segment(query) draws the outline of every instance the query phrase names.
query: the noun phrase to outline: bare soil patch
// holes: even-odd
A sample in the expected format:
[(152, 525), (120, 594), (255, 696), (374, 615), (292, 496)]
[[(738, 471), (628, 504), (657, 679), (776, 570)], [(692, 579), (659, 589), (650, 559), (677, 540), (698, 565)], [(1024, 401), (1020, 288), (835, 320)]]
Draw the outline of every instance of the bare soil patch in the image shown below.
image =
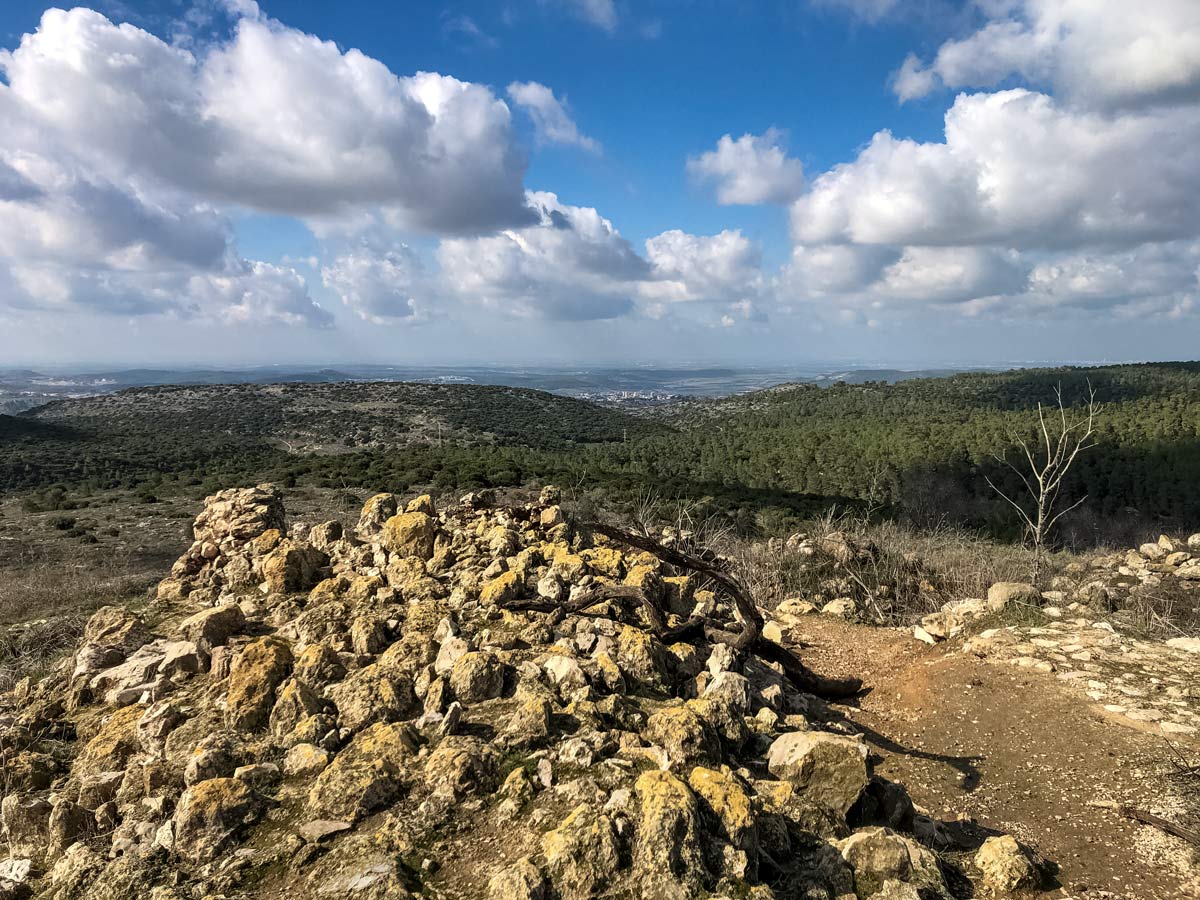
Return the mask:
[(960, 652), (960, 641), (930, 647), (913, 640), (908, 630), (871, 628), (815, 615), (804, 625), (804, 661), (826, 674), (854, 673), (873, 687), (855, 706), (841, 709), (866, 734), (880, 758), (877, 773), (906, 785), (915, 802), (935, 818), (947, 821), (974, 820), (984, 827), (1013, 834), (1058, 866), (1057, 886), (1040, 896), (1134, 900), (1180, 900), (1200, 897), (1200, 871), (1195, 850), (1184, 841), (1090, 804), (1096, 801), (1116, 801), (1153, 812), (1194, 830), (1200, 823), (1200, 789), (1194, 776), (1180, 775), (1179, 758), (1200, 759), (1200, 744), (1186, 740), (1174, 741), (1123, 726), (1049, 674), (981, 660)]

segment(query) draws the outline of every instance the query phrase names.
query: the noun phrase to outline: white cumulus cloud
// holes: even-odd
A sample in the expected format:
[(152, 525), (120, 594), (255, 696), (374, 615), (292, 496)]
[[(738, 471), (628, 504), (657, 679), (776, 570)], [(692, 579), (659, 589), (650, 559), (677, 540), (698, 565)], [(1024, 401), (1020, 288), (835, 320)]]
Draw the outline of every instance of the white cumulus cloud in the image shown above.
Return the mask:
[(424, 319), (432, 287), (419, 257), (407, 245), (400, 244), (378, 251), (370, 246), (362, 246), (339, 256), (320, 270), (323, 284), (338, 294), (344, 304), (365, 320), (377, 324), (387, 324), (399, 321), (417, 322)]
[(486, 237), (445, 239), (436, 252), (446, 284), (468, 302), (477, 301), (513, 314), (564, 320), (609, 319), (631, 311), (638, 284), (649, 276), (649, 266), (608, 221), (594, 209), (562, 204), (552, 192), (530, 192), (528, 201), (539, 213), (539, 224)]
[(902, 100), (930, 93), (939, 83), (952, 88), (993, 86), (1011, 74), (1052, 87), (1062, 98), (1095, 107), (1128, 107), (1168, 101), (1193, 101), (1200, 97), (1200, 4), (1192, 0), (1021, 0), (1012, 4), (991, 4), (992, 20), (969, 36), (944, 43), (928, 66), (907, 62), (894, 86)]
[(783, 145), (783, 134), (775, 129), (770, 129), (762, 135), (746, 134), (735, 140), (728, 133), (720, 138), (715, 149), (688, 160), (687, 169), (695, 179), (714, 184), (718, 202), (725, 205), (742, 204), (786, 203), (796, 198), (804, 187), (804, 175), (801, 161), (788, 157)]
[(599, 142), (581, 132), (569, 113), (565, 101), (558, 99), (550, 88), (536, 82), (514, 82), (508, 86), (507, 93), (514, 103), (528, 114), (533, 122), (537, 141), (546, 144), (574, 145), (593, 153), (600, 152)]
[(1062, 108), (1053, 98), (1022, 89), (988, 94), (960, 95), (947, 113), (944, 143), (922, 143), (879, 132), (857, 158), (818, 176), (792, 209), (793, 232), (800, 243), (922, 244), (939, 245), (989, 243), (1026, 248), (1099, 244), (1126, 245), (1193, 235), (1200, 226), (1200, 109), (1151, 110), (1114, 117)]
[(613, 32), (617, 27), (619, 16), (614, 0), (565, 0), (566, 5), (578, 16), (589, 23), (608, 32)]
[(194, 41), (170, 44), (133, 24), (117, 24), (89, 8), (46, 10), (36, 30), (0, 56), (0, 265), (13, 285), (3, 302), (28, 308), (74, 306), (122, 313), (200, 315), (222, 320), (328, 325), (332, 318), (308, 296), (306, 283), (294, 271), (240, 258), (230, 218), (240, 210), (307, 217), (314, 223), (382, 217), (397, 227), (440, 234), (480, 233), (537, 221), (524, 196), (525, 159), (514, 139), (509, 107), (486, 87), (429, 71), (401, 77), (358, 50), (347, 50), (264, 17), (251, 2), (226, 7), (238, 19), (230, 36), (193, 51)]

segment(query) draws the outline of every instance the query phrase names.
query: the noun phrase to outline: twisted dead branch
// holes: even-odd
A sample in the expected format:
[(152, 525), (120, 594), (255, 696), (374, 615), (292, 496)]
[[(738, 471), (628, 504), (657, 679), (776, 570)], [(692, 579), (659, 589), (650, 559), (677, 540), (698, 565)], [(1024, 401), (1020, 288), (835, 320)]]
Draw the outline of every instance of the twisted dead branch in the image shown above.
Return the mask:
[(556, 602), (541, 599), (515, 600), (506, 605), (511, 609), (547, 613), (553, 625), (570, 615), (585, 615), (596, 606), (609, 601), (626, 608), (636, 605), (644, 612), (651, 633), (664, 643), (683, 641), (694, 643), (699, 638), (729, 646), (741, 662), (751, 655), (779, 666), (796, 689), (827, 699), (843, 699), (861, 693), (863, 686), (860, 678), (828, 678), (813, 672), (789, 649), (762, 636), (763, 618), (757, 606), (737, 579), (727, 571), (714, 556), (688, 552), (676, 547), (670, 547), (648, 536), (598, 522), (586, 522), (580, 528), (649, 553), (671, 566), (706, 576), (733, 602), (734, 620), (733, 627), (709, 617), (694, 616), (673, 627), (668, 626), (668, 614), (659, 600), (637, 586), (600, 584), (590, 586), (566, 601)]

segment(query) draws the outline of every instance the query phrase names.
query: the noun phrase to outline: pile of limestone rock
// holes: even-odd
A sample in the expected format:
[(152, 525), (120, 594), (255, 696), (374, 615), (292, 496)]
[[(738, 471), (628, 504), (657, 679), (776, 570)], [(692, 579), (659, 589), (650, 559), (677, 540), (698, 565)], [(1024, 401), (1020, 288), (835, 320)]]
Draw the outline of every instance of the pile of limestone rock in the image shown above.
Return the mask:
[[(970, 598), (947, 602), (940, 610), (922, 618), (913, 631), (917, 638), (931, 644), (966, 633), (973, 622), (1004, 611), (1014, 603), (1037, 609), (1052, 619), (1112, 619), (1118, 626), (1139, 624), (1134, 620), (1138, 607), (1153, 610), (1153, 598), (1172, 592), (1185, 599), (1179, 614), (1186, 616), (1189, 610), (1200, 606), (1200, 536), (1198, 532), (1185, 540), (1162, 535), (1155, 541), (1124, 553), (1104, 553), (1070, 563), (1065, 570), (1051, 579), (1048, 590), (1042, 591), (1027, 583), (1005, 582), (992, 585), (986, 598)], [(1176, 643), (1200, 646), (1196, 638), (1181, 637)]]
[(143, 614), (108, 606), (94, 614), (76, 653), (39, 681), (28, 677), (0, 699), (0, 897), (195, 900), (205, 897), (446, 897), (503, 900), (584, 900), (595, 897), (927, 900), (1025, 889), (1038, 877), (1028, 853), (1006, 836), (954, 853), (925, 847), (920, 837), (937, 832), (899, 786), (872, 776), (868, 744), (847, 729), (822, 725), (823, 703), (794, 689), (778, 669), (704, 640), (663, 645), (631, 610), (600, 605), (584, 615), (550, 616), (548, 610), (599, 580), (640, 586), (679, 617), (698, 609), (712, 621), (733, 618), (725, 599), (656, 558), (575, 530), (551, 488), (524, 506), (499, 508), (487, 495), (470, 495), (439, 512), (424, 495), (406, 504), (390, 493), (372, 497), (352, 530), (336, 522), (288, 527), (280, 493), (264, 485), (221, 492), (207, 500), (188, 548)]

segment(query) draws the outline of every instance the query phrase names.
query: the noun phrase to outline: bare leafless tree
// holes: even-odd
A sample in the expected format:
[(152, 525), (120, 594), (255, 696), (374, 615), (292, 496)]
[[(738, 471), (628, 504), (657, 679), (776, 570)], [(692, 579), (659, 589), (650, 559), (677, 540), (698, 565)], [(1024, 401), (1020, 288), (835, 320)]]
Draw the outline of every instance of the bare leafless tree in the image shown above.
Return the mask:
[(1085, 501), (1086, 494), (1064, 509), (1055, 511), (1065, 477), (1080, 453), (1095, 445), (1094, 435), (1095, 421), (1100, 409), (1095, 400), (1095, 392), (1089, 381), (1087, 404), (1079, 414), (1069, 411), (1063, 399), (1061, 385), (1055, 389), (1058, 414), (1038, 403), (1039, 435), (1032, 441), (1010, 432), (1009, 439), (1020, 448), (1024, 459), (1015, 463), (1009, 460), (1006, 454), (995, 458), (1020, 476), (1032, 505), (1032, 511), (1000, 488), (988, 477), (987, 482), (992, 489), (1015, 509), (1019, 515), (1034, 555), (1033, 584), (1040, 583), (1049, 534), (1059, 519)]

